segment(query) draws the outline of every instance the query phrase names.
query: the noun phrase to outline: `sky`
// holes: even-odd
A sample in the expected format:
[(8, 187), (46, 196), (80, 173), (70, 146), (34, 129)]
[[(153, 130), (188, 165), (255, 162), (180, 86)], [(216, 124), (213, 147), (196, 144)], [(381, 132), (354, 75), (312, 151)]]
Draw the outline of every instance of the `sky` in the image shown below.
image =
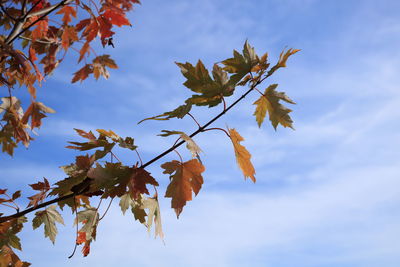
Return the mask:
[[(64, 62), (38, 91), (38, 98), (58, 112), (46, 119), (30, 149), (18, 148), (13, 158), (0, 153), (1, 188), (22, 189), (25, 197), (31, 193), (27, 185), (46, 177), (53, 183), (65, 176), (58, 167), (72, 162), (77, 153), (64, 148), (68, 141), (80, 141), (72, 128), (87, 130), (111, 129), (121, 136), (132, 136), (144, 160), (148, 160), (168, 148), (175, 139), (156, 136), (163, 129), (192, 132), (197, 126), (189, 119), (164, 122), (150, 121), (137, 125), (141, 119), (171, 110), (182, 103), (191, 93), (182, 85), (184, 79), (174, 62), (196, 62), (199, 58), (211, 69), (212, 64), (230, 57), (233, 49), (240, 50), (247, 39), (260, 55), (267, 51), (272, 63), (276, 62), (282, 49), (293, 48), (302, 50), (288, 60), (287, 68), (279, 70), (265, 85), (279, 83), (278, 89), (287, 93), (297, 104), (291, 107), (295, 130), (279, 127), (276, 132), (268, 122), (258, 129), (253, 113), (257, 94), (252, 94), (216, 123), (215, 127), (234, 127), (246, 139), (243, 143), (251, 153), (256, 172), (257, 183), (244, 179), (236, 164), (230, 140), (219, 132), (209, 132), (196, 136), (195, 140), (204, 152), (201, 156), (206, 169), (203, 175), (205, 182), (198, 196), (186, 205), (178, 221), (170, 205), (170, 200), (160, 197), (161, 213), (166, 242), (148, 235), (145, 228), (135, 221), (131, 214), (122, 215), (117, 202), (113, 203), (109, 212), (98, 228), (97, 240), (92, 244), (90, 256), (83, 258), (79, 252), (71, 259), (67, 258), (73, 250), (75, 237), (72, 216), (69, 211), (62, 212), (67, 226), (60, 226), (55, 246), (43, 236), (43, 228), (33, 232), (29, 222), (20, 234), (23, 250), (19, 255), (36, 266), (147, 266), (399, 266), (400, 262), (400, 170), (400, 96), (398, 71), (400, 67), (400, 2), (396, 0), (329, 0), (269, 0), (264, 1), (214, 0), (144, 0), (130, 16), (133, 27), (119, 29), (114, 39), (115, 48), (106, 47), (104, 53), (111, 54), (119, 66), (108, 80), (88, 80), (80, 84), (71, 84), (72, 73), (78, 69), (74, 60)], [(175, 159), (177, 155), (170, 155), (149, 167), (148, 171), (160, 182), (159, 194), (163, 197), (169, 178), (161, 172), (160, 163)], [(210, 110), (198, 108), (193, 113), (200, 122), (206, 122), (220, 111), (220, 106)], [(126, 164), (133, 164), (138, 160), (134, 154), (118, 150), (118, 154)], [(182, 147), (181, 154), (188, 160), (191, 155)], [(227, 100), (231, 104), (244, 89)]]

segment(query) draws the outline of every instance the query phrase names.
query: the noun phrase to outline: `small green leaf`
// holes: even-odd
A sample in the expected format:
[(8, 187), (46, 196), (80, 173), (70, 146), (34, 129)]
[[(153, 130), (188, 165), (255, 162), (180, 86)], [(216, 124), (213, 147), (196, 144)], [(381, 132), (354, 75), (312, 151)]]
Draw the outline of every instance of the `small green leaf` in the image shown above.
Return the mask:
[(172, 118), (178, 118), (180, 119), (187, 115), (190, 111), (192, 107), (192, 105), (191, 103), (187, 103), (185, 104), (180, 106), (174, 110), (172, 111), (163, 113), (163, 114), (148, 118), (141, 120), (138, 124), (142, 123), (143, 121), (150, 120), (168, 120)]

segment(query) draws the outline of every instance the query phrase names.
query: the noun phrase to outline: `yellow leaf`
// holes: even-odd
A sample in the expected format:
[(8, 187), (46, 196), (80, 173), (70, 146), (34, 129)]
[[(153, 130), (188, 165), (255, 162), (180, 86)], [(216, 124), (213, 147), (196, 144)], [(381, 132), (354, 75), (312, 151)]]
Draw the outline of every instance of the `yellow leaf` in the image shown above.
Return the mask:
[(239, 143), (245, 139), (234, 129), (230, 129), (228, 128), (231, 141), (232, 141), (234, 148), (237, 162), (245, 177), (245, 178), (249, 177), (253, 182), (256, 182), (255, 174), (255, 170), (250, 160), (251, 159), (251, 155), (244, 146)]

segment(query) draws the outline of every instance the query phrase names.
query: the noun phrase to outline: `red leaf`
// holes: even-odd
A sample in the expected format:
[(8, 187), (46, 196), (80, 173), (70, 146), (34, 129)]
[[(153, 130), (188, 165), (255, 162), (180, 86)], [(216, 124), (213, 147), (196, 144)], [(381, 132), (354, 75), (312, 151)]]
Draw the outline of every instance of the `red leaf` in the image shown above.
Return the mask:
[(138, 199), (141, 193), (142, 194), (149, 194), (147, 187), (146, 189), (146, 184), (150, 184), (155, 186), (159, 185), (157, 181), (151, 176), (149, 172), (148, 172), (142, 168), (135, 168), (132, 170), (132, 174), (128, 184), (129, 191), (133, 199)]
[(85, 54), (89, 54), (90, 48), (89, 42), (85, 42), (81, 49), (79, 53), (80, 53), (80, 57), (79, 58), (78, 63), (84, 58)]
[(56, 14), (64, 14), (63, 18), (62, 20), (64, 24), (67, 24), (72, 21), (72, 18), (70, 17), (77, 17), (77, 14), (75, 8), (71, 6), (64, 6), (63, 8), (59, 10)]
[(50, 185), (47, 179), (45, 178), (44, 177), (44, 182), (40, 182), (33, 184), (28, 185), (32, 187), (32, 189), (37, 190), (48, 190), (50, 189)]
[(86, 242), (86, 232), (83, 232), (79, 231), (78, 234), (76, 242), (77, 246), (78, 245), (82, 244)]
[(131, 25), (129, 21), (125, 16), (124, 12), (114, 9), (107, 9), (103, 14), (103, 16), (109, 20), (112, 24), (120, 27), (124, 25)]
[(74, 83), (78, 81), (82, 81), (81, 82), (86, 79), (89, 75), (89, 74), (93, 73), (93, 68), (92, 64), (86, 64), (86, 65), (76, 72), (75, 71), (74, 76), (72, 80), (72, 83)]
[(40, 20), (40, 21), (36, 23), (36, 26), (34, 30), (32, 31), (31, 36), (33, 40), (38, 39), (45, 37), (46, 37), (48, 29), (48, 21), (46, 20)]
[(75, 27), (71, 26), (69, 27), (65, 27), (62, 36), (62, 45), (65, 50), (67, 50), (72, 43), (79, 40), (77, 33), (75, 30)]

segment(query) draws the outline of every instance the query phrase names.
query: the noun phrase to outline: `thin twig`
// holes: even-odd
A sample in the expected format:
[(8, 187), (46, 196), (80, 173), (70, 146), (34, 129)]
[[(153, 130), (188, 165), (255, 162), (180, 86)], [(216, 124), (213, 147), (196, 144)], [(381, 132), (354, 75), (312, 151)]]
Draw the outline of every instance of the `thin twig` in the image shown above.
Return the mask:
[(113, 201), (114, 197), (110, 199), (112, 200), (110, 201), (108, 206), (107, 206), (106, 210), (103, 215), (99, 218), (99, 221), (102, 220), (107, 213)]
[(190, 112), (186, 113), (191, 117), (198, 126), (200, 129), (201, 126), (198, 122)]
[(0, 203), (0, 205), (2, 205), (12, 208), (16, 210), (17, 210), (19, 209), (14, 206), (9, 205), (4, 203)]
[(133, 151), (135, 151), (139, 159), (141, 165), (143, 165), (143, 162), (139, 153), (137, 149), (137, 148)]
[(218, 130), (223, 131), (230, 139), (230, 136), (228, 132), (224, 129), (223, 128), (215, 127), (216, 128), (212, 128), (204, 129), (203, 132), (204, 132), (212, 130)]
[(179, 156), (181, 163), (183, 163), (183, 159), (179, 152), (175, 149), (174, 148), (174, 152)]
[(111, 151), (110, 150), (111, 155), (118, 161), (121, 163), (123, 162)]
[(74, 195), (73, 199), (74, 198), (75, 215), (76, 225), (76, 240), (74, 248), (72, 254), (67, 258), (72, 258), (74, 256), (76, 249), (78, 245), (78, 224), (77, 209), (76, 198)]

